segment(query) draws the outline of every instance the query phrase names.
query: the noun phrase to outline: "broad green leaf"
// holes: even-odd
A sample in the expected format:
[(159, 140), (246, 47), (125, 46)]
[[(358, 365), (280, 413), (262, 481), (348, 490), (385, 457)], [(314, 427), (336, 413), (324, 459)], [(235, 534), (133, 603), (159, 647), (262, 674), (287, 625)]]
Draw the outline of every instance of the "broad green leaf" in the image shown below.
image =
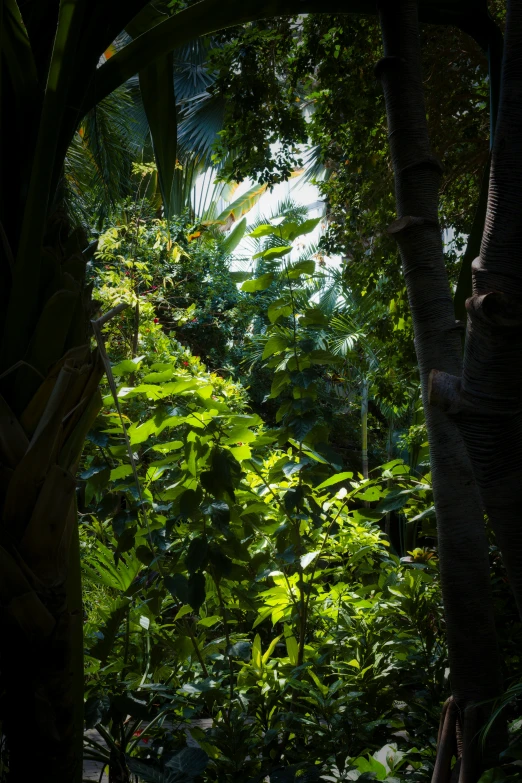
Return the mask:
[[(188, 581), (185, 575), (180, 573), (167, 576), (164, 579), (165, 585), (173, 597), (185, 604), (188, 602)], [(174, 619), (177, 620), (184, 615), (180, 613), (184, 610), (180, 610)], [(184, 607), (189, 610), (190, 612), (190, 608)], [(187, 610), (182, 613), (186, 614)]]
[(255, 432), (243, 425), (235, 426), (229, 431), (225, 442), (228, 444), (248, 443), (255, 440), (257, 436)]
[(280, 317), (287, 317), (291, 315), (293, 310), (291, 302), (287, 299), (281, 298), (274, 302), (269, 305), (268, 310), (268, 317), (271, 323), (275, 323)]
[(163, 454), (167, 454), (171, 452), (180, 450), (184, 444), (181, 440), (176, 440), (160, 444), (156, 444), (152, 447), (154, 451), (157, 451)]
[(322, 464), (329, 464), (328, 460), (320, 454), (308, 446), (307, 444), (301, 443), (292, 438), (288, 438), (289, 442), (298, 450), (303, 450), (307, 456), (309, 456), (316, 461)]
[(260, 185), (257, 184), (240, 196), (233, 202), (227, 206), (223, 212), (217, 217), (217, 222), (238, 221), (253, 208), (266, 191), (268, 186), (266, 184)]
[(142, 378), (143, 383), (163, 383), (170, 380), (172, 378), (175, 368), (171, 367), (167, 369), (160, 372), (152, 372), (146, 375)]
[(357, 499), (366, 501), (371, 502), (378, 500), (382, 497), (383, 491), (379, 486), (372, 486), (362, 490), (356, 494)]
[(169, 460), (169, 463), (166, 465), (151, 465), (150, 468), (147, 468), (147, 473), (145, 477), (145, 482), (158, 481), (162, 477), (164, 473), (172, 467)]
[(301, 236), (313, 232), (317, 225), (321, 222), (322, 218), (315, 218), (307, 220), (300, 225), (293, 222), (281, 225), (280, 229), (282, 238), (286, 240), (293, 241), (299, 236)]
[(245, 235), (247, 224), (246, 218), (243, 218), (234, 228), (225, 240), (223, 247), (225, 254), (231, 254), (236, 249)]
[(285, 371), (279, 371), (274, 374), (272, 381), (270, 397), (272, 399), (277, 398), (284, 388), (291, 383), (291, 377), (289, 373)]
[(132, 446), (145, 442), (150, 436), (158, 434), (160, 425), (155, 419), (151, 419), (140, 425), (133, 424), (128, 430), (129, 441)]
[(199, 620), (197, 624), (200, 626), (208, 628), (212, 627), (223, 619), (218, 615), (214, 615), (212, 616), (206, 617)]
[(83, 471), (80, 475), (80, 479), (84, 480), (88, 480), (92, 478), (92, 477), (109, 469), (108, 465), (104, 463), (96, 465), (91, 465), (87, 470)]
[[(176, 621), (191, 613), (192, 609), (190, 606), (184, 606), (179, 609), (179, 610), (174, 618), (174, 621)], [(187, 582), (187, 587), (186, 585), (187, 593), (187, 601), (188, 599), (188, 579)]]
[(256, 228), (248, 234), (249, 237), (256, 238), (268, 236), (276, 233), (276, 229), (273, 225), (269, 224), (262, 224)]
[(190, 390), (197, 389), (199, 384), (198, 380), (193, 378), (186, 378), (170, 383), (165, 384), (163, 387), (166, 396), (179, 394)]
[(105, 721), (110, 708), (110, 700), (108, 696), (97, 694), (88, 698), (85, 703), (85, 709), (84, 707), (86, 729), (91, 729), (100, 723)]
[(509, 782), (515, 783), (516, 778), (511, 776), (507, 777), (505, 771), (501, 768), (497, 767), (489, 770), (483, 773), (478, 782), (479, 783), (511, 783)]
[(304, 315), (300, 319), (299, 323), (303, 326), (316, 325), (327, 326), (329, 322), (329, 318), (320, 308), (316, 307), (310, 307), (306, 309)]
[(285, 246), (269, 248), (265, 250), (255, 254), (251, 257), (254, 259), (262, 258), (265, 260), (273, 260), (284, 256), (291, 252), (292, 248), (292, 245)]
[(124, 360), (113, 366), (112, 367), (112, 372), (115, 377), (119, 377), (130, 374), (135, 373), (139, 367), (144, 357), (144, 356), (134, 358), (133, 360)]
[(189, 591), (188, 602), (195, 612), (198, 612), (205, 600), (205, 578), (204, 574), (200, 572), (197, 572), (190, 575), (188, 582)]
[(180, 512), (183, 516), (190, 517), (198, 510), (201, 502), (202, 494), (201, 490), (191, 489), (186, 489), (181, 496), (179, 503)]
[(177, 162), (177, 112), (173, 73), (174, 61), (174, 54), (170, 53), (159, 56), (146, 68), (139, 72), (140, 92), (149, 126), (162, 196), (166, 214), (170, 217), (171, 211), (171, 196)]
[(207, 562), (208, 552), (208, 544), (206, 538), (198, 537), (191, 540), (185, 560), (185, 564), (190, 572), (194, 572), (203, 568)]
[(377, 510), (381, 512), (387, 512), (403, 508), (410, 499), (412, 493), (416, 492), (416, 488), (413, 489), (399, 490), (392, 491), (386, 494), (380, 501), (378, 505)]
[(127, 476), (132, 475), (133, 469), (131, 465), (121, 465), (114, 469), (110, 471), (110, 480), (113, 481), (123, 478)]
[(319, 690), (322, 695), (325, 697), (329, 690), (328, 686), (323, 684), (313, 670), (312, 668), (308, 669), (308, 673)]
[(252, 280), (248, 280), (241, 286), (241, 290), (249, 293), (254, 292), (266, 290), (271, 285), (274, 280), (274, 275), (270, 273), (266, 273), (257, 278)]
[(262, 665), (262, 656), (261, 639), (259, 635), (260, 634), (256, 634), (253, 645), (252, 650), (252, 663), (257, 669), (261, 669)]
[(286, 646), (289, 659), (291, 664), (295, 667), (298, 663), (298, 644), (296, 639), (290, 626), (285, 623), (284, 626), (284, 633)]
[(287, 274), (290, 279), (298, 279), (302, 274), (311, 275), (315, 272), (315, 262), (312, 260), (306, 260), (304, 261), (298, 262), (290, 266), (287, 270)]
[(273, 354), (285, 350), (289, 346), (290, 342), (288, 338), (280, 334), (272, 334), (269, 338), (265, 345), (262, 356), (262, 359), (267, 359)]
[(246, 444), (235, 447), (231, 447), (230, 451), (238, 462), (242, 462), (251, 458), (252, 454), (250, 447)]
[(315, 551), (307, 553), (300, 558), (300, 563), (303, 570), (307, 568), (319, 554), (319, 551)]
[(272, 613), (272, 607), (267, 607), (260, 610), (258, 616), (255, 621), (252, 627), (255, 628), (269, 617), (270, 617)]
[(277, 644), (281, 638), (282, 638), (283, 634), (281, 634), (272, 640), (269, 646), (266, 651), (262, 656), (262, 660), (263, 664), (267, 664), (271, 656), (274, 651)]
[(197, 395), (203, 399), (209, 399), (212, 395), (214, 391), (214, 386), (211, 384), (206, 384), (199, 387), (196, 391)]
[(386, 768), (378, 761), (372, 757), (368, 758), (360, 757), (351, 762), (351, 763), (355, 765), (359, 771), (363, 773), (367, 772), (374, 773), (377, 780), (386, 780), (388, 774)]
[(353, 478), (353, 472), (342, 472), (336, 474), (323, 482), (315, 488), (317, 490), (329, 487), (346, 480)]

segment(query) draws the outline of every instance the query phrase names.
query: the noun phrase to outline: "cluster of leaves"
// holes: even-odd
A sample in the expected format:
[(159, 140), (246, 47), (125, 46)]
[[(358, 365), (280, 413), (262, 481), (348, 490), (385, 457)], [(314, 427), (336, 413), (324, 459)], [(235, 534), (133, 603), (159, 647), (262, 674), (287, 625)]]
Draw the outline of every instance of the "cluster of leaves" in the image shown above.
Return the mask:
[[(217, 155), (221, 160), (230, 153), (239, 163), (236, 171), (226, 170), (228, 176), (258, 176), (261, 168), (253, 156), (261, 146), (254, 143), (256, 118), (261, 118), (266, 138), (279, 132), (278, 112), (270, 113), (271, 106), (286, 101), (288, 111), (300, 111), (306, 123), (304, 133), (311, 148), (301, 156), (308, 166), (308, 175), (317, 181), (327, 204), (328, 229), (322, 240), (323, 250), (344, 256), (343, 273), (350, 290), (362, 295), (376, 291), (389, 306), (393, 328), (386, 333), (386, 342), (400, 343), (398, 354), (408, 357), (413, 343), (410, 317), (395, 243), (385, 230), (395, 217), (393, 179), (388, 157), (387, 126), (382, 89), (373, 71), (381, 51), (381, 37), (377, 20), (369, 18), (312, 14), (286, 22), (252, 23), (229, 33), (226, 46), (214, 53), (214, 61), (222, 76), (212, 88), (230, 96), (229, 78), (233, 78), (234, 94), (241, 95), (250, 88), (251, 72), (237, 53), (248, 52), (248, 62), (255, 61), (260, 74), (272, 69), (270, 96), (249, 94), (249, 100), (234, 104), (234, 116), (226, 116)], [(452, 284), (458, 278), (465, 235), (470, 232), (489, 151), (489, 127), (487, 61), (477, 44), (458, 30), (428, 26), (422, 29), (428, 122), (433, 146), (444, 167), (439, 214), (445, 233), (447, 266)], [(279, 146), (266, 144), (262, 175), (275, 181), (288, 176), (287, 168), (278, 159)], [(296, 121), (293, 125), (295, 145), (303, 141), (302, 125)], [(495, 16), (503, 15), (503, 3), (491, 2), (491, 11)], [(291, 145), (285, 135), (285, 150)]]
[[(435, 560), (429, 553), (415, 552), (402, 564), (378, 526), (387, 514), (400, 511), (415, 523), (432, 502), (428, 475), (420, 482), (400, 459), (391, 461), (367, 480), (346, 467), (328, 443), (328, 424), (315, 409), (322, 372), (338, 363), (304, 284), (314, 272), (313, 259), (290, 261), (292, 242), (312, 228), (310, 222), (258, 226), (254, 239), (275, 233), (282, 243), (260, 251), (258, 276), (243, 282), (244, 295), (256, 297), (281, 280), (268, 312), (270, 328), (262, 338), (263, 355), (274, 375), (271, 394), (279, 403), (276, 428), (266, 429), (258, 415), (248, 412), (244, 390), (208, 370), (155, 322), (154, 302), (140, 309), (138, 355), (130, 359), (129, 342), (117, 343), (135, 324), (123, 322), (106, 326), (106, 344), (119, 348), (113, 369), (118, 405), (109, 392), (85, 453), (80, 501), (86, 617), (87, 727), (96, 727), (105, 743), (88, 734), (86, 755), (128, 775), (137, 774), (145, 781), (232, 781), (239, 774), (250, 781), (338, 780), (359, 778), (426, 780), (434, 757), (438, 705), (446, 687), (442, 616)], [(108, 283), (102, 268), (97, 293), (108, 307), (118, 296), (116, 278)], [(129, 284), (124, 274), (118, 294), (126, 299)], [(200, 746), (188, 754), (187, 734)], [(148, 273), (134, 262), (134, 275)]]
[(112, 331), (109, 338), (110, 354), (114, 358), (136, 355), (138, 331), (143, 341), (142, 348), (147, 352), (158, 351), (164, 334), (174, 337), (211, 368), (222, 369), (227, 365), (230, 346), (243, 337), (248, 319), (244, 301), (230, 277), (228, 267), (231, 245), (220, 231), (193, 221), (187, 214), (169, 221), (151, 215), (147, 201), (124, 202), (99, 238), (97, 255), (91, 264), (91, 274), (99, 298), (110, 304), (126, 301), (133, 305), (133, 311), (123, 315), (120, 320), (121, 328), (118, 332)]
[(278, 19), (271, 21), (262, 21), (230, 31), (221, 36), (221, 46), (212, 53), (211, 62), (215, 68), (217, 77), (212, 89), (213, 94), (225, 99), (224, 127), (215, 146), (216, 156), (223, 164), (222, 176), (239, 182), (250, 176), (256, 181), (272, 184), (289, 178), (293, 170), (300, 161), (298, 145), (306, 141), (306, 123), (301, 109), (299, 93), (286, 78), (286, 55), (293, 46), (295, 35), (295, 20)]

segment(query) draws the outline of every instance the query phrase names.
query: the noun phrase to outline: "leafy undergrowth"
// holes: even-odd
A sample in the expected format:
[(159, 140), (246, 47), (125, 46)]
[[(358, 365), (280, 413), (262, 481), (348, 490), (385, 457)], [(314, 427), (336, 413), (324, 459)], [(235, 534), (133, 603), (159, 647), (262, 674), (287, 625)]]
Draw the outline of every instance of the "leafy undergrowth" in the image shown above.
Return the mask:
[[(216, 373), (208, 373), (200, 361), (167, 334), (152, 303), (138, 299), (135, 288), (107, 267), (97, 280), (99, 296), (107, 305), (126, 297), (135, 313), (107, 326), (106, 341), (119, 356), (112, 368), (118, 404), (107, 386), (104, 407), (87, 441), (79, 502), (84, 583), (86, 668), (86, 727), (96, 727), (104, 742), (87, 735), (85, 756), (108, 764), (113, 779), (181, 783), (185, 781), (270, 783), (359, 780), (429, 781), (434, 761), (440, 706), (448, 691), (442, 608), (434, 553), (418, 546), (407, 558), (394, 554), (383, 532), (386, 516), (398, 512), (416, 528), (433, 515), (430, 475), (414, 474), (401, 459), (392, 460), (365, 478), (348, 468), (329, 443), (329, 429), (316, 402), (326, 368), (335, 367), (339, 358), (329, 350), (323, 315), (316, 308), (305, 285), (314, 274), (314, 261), (283, 261), (294, 239), (314, 226), (285, 224), (265, 255), (266, 266), (242, 287), (254, 295), (277, 283), (280, 296), (270, 304), (270, 325), (262, 340), (263, 358), (274, 374), (270, 397), (279, 402), (276, 428), (268, 429), (258, 415), (250, 412), (246, 390)], [(143, 354), (126, 359), (124, 345), (135, 343)], [(126, 342), (126, 334), (138, 324), (140, 334)], [(257, 236), (270, 236), (271, 226), (257, 229)]]

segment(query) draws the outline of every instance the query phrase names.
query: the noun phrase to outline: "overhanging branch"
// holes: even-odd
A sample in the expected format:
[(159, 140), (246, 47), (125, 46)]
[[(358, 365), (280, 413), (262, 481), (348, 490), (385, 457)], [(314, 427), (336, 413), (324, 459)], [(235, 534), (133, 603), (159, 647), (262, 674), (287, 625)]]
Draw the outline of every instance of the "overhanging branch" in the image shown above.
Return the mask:
[[(165, 54), (197, 37), (208, 35), (227, 28), (261, 19), (282, 16), (291, 16), (308, 13), (376, 15), (376, 5), (374, 0), (229, 0), (225, 3), (220, 0), (204, 0), (163, 22), (136, 39), (115, 55), (97, 71), (93, 84), (82, 110), (83, 115), (126, 81), (161, 55)], [(420, 18), (423, 22), (455, 25), (471, 35), (484, 50), (488, 49), (498, 29), (488, 13), (486, 4), (480, 0), (424, 0), (419, 3)]]

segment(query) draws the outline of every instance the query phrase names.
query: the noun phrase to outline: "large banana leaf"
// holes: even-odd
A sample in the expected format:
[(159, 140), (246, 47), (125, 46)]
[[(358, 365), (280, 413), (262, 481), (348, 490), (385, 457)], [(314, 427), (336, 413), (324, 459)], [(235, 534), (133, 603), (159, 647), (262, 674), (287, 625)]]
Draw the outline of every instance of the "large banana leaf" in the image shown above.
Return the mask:
[(63, 0), (60, 6), (58, 22), (35, 148), (14, 271), (13, 287), (9, 303), (1, 350), (2, 365), (9, 368), (18, 358), (20, 342), (25, 349), (38, 316), (38, 285), (27, 286), (27, 281), (33, 276), (35, 269), (35, 259), (39, 259), (46, 224), (48, 204), (52, 190), (57, 139), (56, 129), (61, 125), (65, 111), (68, 91), (72, 76), (72, 66), (81, 29), (85, 0)]
[(0, 28), (0, 42), (2, 51), (19, 99), (33, 100), (37, 99), (38, 77), (32, 51), (25, 27), (19, 9), (14, 0), (4, 0), (2, 24)]
[(174, 92), (173, 65), (173, 53), (168, 53), (156, 59), (152, 64), (141, 70), (139, 75), (140, 85), (143, 102), (150, 128), (163, 202), (167, 216), (171, 215), (171, 195), (177, 162), (177, 117), (176, 100)]
[[(173, 52), (169, 51), (161, 55), (145, 68), (139, 71), (139, 80), (142, 99), (150, 130), (158, 172), (160, 188), (166, 213), (169, 217), (171, 213), (171, 195), (177, 161), (177, 111), (173, 72)], [(161, 24), (165, 17), (151, 3), (127, 26), (127, 30), (132, 37), (137, 37)]]
[(238, 221), (253, 208), (266, 191), (268, 186), (265, 184), (261, 185), (257, 184), (251, 188), (226, 207), (222, 213), (216, 218), (216, 222), (220, 222), (228, 226)]

